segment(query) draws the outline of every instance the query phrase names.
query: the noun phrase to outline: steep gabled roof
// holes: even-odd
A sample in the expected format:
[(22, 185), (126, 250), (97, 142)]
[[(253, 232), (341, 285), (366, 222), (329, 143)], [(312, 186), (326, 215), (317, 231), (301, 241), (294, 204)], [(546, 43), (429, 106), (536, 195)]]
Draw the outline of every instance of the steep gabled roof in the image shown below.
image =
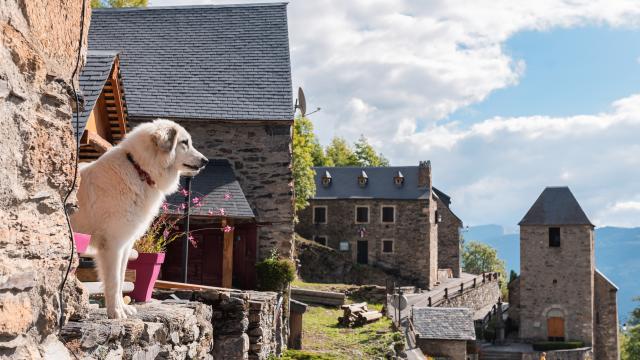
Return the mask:
[(111, 73), (114, 62), (118, 54), (113, 51), (88, 51), (85, 65), (80, 75), (79, 82), (81, 93), (84, 99), (84, 105), (80, 114), (78, 127), (77, 127), (75, 115), (72, 120), (73, 127), (76, 134), (80, 128), (80, 133), (84, 132), (88, 118), (95, 106), (97, 100), (102, 92), (107, 79)]
[(589, 225), (593, 226), (574, 196), (568, 187), (547, 187), (541, 194), (518, 225)]
[[(202, 199), (201, 202), (202, 206), (191, 206), (190, 214), (198, 216), (211, 216), (209, 212), (210, 210), (217, 216), (222, 216), (218, 214), (219, 209), (224, 209), (224, 216), (235, 218), (255, 218), (254, 214), (244, 194), (232, 168), (227, 160), (211, 160), (203, 170), (193, 178), (191, 183), (192, 199), (197, 196)], [(171, 210), (172, 213), (182, 213), (179, 209), (180, 204), (184, 203), (184, 196), (178, 192), (168, 197), (167, 202), (172, 205)]]
[[(404, 166), (400, 167), (315, 167), (316, 174), (315, 178), (316, 188), (314, 199), (334, 199), (357, 198), (388, 199), (428, 199), (429, 195), (425, 188), (418, 187), (418, 166)], [(450, 197), (434, 187), (433, 192), (448, 206), (451, 202)], [(367, 174), (368, 182), (366, 187), (359, 186), (357, 177), (362, 176), (363, 172)], [(404, 177), (404, 183), (400, 186), (395, 184), (394, 179), (400, 171)], [(329, 186), (324, 186), (321, 182), (327, 171), (331, 176), (331, 182)]]
[(468, 308), (450, 308), (428, 307), (413, 308), (413, 320), (416, 334), (422, 339), (455, 340), (475, 340), (475, 333), (472, 310)]
[(120, 65), (127, 96), (128, 116), (132, 119), (163, 117), (179, 119), (230, 120), (293, 120), (293, 107), (286, 4), (282, 3), (260, 4), (112, 9), (93, 9), (89, 36), (89, 47), (93, 50), (115, 50), (120, 52)]

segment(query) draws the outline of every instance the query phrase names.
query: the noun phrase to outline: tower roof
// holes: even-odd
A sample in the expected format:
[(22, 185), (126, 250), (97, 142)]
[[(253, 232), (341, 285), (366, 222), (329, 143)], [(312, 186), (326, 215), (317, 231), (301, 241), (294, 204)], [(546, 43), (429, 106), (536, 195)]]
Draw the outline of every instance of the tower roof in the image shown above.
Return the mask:
[(593, 225), (584, 212), (574, 196), (568, 187), (547, 187), (541, 194), (518, 225)]

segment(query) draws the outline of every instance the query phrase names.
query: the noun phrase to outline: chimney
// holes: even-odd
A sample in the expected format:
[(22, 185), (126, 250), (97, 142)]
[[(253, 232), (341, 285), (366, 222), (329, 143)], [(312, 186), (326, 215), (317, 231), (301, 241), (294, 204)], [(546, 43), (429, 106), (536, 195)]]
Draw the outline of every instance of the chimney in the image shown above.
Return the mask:
[(431, 189), (432, 185), (431, 166), (430, 161), (420, 161), (418, 169), (418, 188), (426, 188)]

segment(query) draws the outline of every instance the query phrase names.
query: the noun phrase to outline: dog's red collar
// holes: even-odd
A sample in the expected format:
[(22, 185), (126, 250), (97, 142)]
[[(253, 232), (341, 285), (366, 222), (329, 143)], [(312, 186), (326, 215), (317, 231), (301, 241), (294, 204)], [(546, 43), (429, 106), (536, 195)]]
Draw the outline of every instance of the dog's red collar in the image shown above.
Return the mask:
[(147, 172), (141, 168), (139, 164), (134, 160), (131, 154), (127, 152), (126, 155), (127, 159), (133, 166), (137, 172), (140, 178), (140, 180), (145, 182), (150, 186), (155, 186), (155, 182)]

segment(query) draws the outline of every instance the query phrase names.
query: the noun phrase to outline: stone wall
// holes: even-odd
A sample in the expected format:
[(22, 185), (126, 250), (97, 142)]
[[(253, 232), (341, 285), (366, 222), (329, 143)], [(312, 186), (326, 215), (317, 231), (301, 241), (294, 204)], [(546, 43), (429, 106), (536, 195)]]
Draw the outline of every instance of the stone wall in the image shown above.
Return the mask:
[[(305, 238), (312, 239), (316, 236), (326, 236), (329, 248), (338, 249), (341, 241), (349, 241), (349, 250), (342, 252), (355, 263), (357, 261), (357, 241), (368, 241), (368, 259), (370, 265), (396, 272), (399, 277), (411, 280), (410, 284), (426, 288), (432, 286), (437, 277), (437, 224), (435, 224), (435, 202), (424, 200), (382, 200), (360, 199), (340, 199), (336, 200), (311, 200), (309, 206), (298, 213), (299, 222), (296, 226), (296, 231)], [(313, 224), (313, 206), (327, 206), (327, 224)], [(355, 224), (355, 206), (369, 206), (369, 224)], [(381, 218), (381, 205), (395, 205), (395, 223), (382, 223)], [(382, 239), (393, 239), (393, 253), (382, 253)], [(365, 234), (362, 238), (359, 232), (361, 228), (365, 228)]]
[[(580, 348), (582, 349), (563, 350), (546, 352), (546, 360), (594, 360), (592, 359), (600, 360), (601, 358), (595, 357), (591, 348)], [(522, 354), (522, 360), (540, 360), (542, 353), (540, 352), (534, 352), (532, 353), (526, 353)], [(601, 359), (607, 360), (611, 359), (614, 360), (617, 358), (603, 358)]]
[[(72, 116), (70, 82), (76, 63), (80, 33), (81, 0), (6, 0), (0, 6), (0, 117), (2, 124), (0, 135), (0, 167), (2, 174), (0, 185), (0, 358), (19, 358), (38, 359), (48, 352), (65, 349), (55, 336), (60, 313), (58, 291), (63, 274), (67, 267), (70, 250), (70, 241), (62, 205), (62, 201), (72, 183), (75, 142), (72, 133), (71, 120)], [(64, 293), (65, 317), (81, 315), (86, 300), (72, 275), (67, 282)], [(85, 35), (88, 28), (90, 13), (88, 7), (85, 19)], [(81, 54), (86, 53), (86, 34)]]
[(596, 359), (618, 359), (618, 328), (619, 330), (617, 307), (617, 288), (610, 283), (603, 275), (596, 271), (595, 276), (595, 295), (594, 304), (595, 304), (594, 315), (595, 319), (594, 330), (595, 343), (594, 348)]
[(182, 299), (193, 301), (207, 305), (212, 310), (213, 346), (212, 353), (214, 359), (236, 359), (263, 360), (280, 354), (286, 341), (286, 330), (282, 325), (286, 319), (283, 315), (284, 310), (284, 302), (278, 294), (270, 292), (244, 291), (225, 289), (209, 289), (194, 291), (154, 291), (154, 298), (161, 299), (169, 299), (171, 295), (175, 295)]
[(138, 313), (129, 319), (121, 320), (107, 320), (105, 309), (92, 309), (84, 319), (67, 323), (61, 331), (61, 337), (75, 358), (90, 359), (208, 359), (220, 358), (212, 355), (213, 344), (212, 311), (210, 306), (197, 302), (177, 302), (173, 300), (136, 305)]
[[(268, 124), (257, 122), (223, 122), (207, 120), (197, 120), (191, 121), (181, 120), (177, 121), (190, 132), (195, 147), (210, 159), (225, 159), (230, 162), (246, 197), (254, 212), (258, 223), (258, 256), (260, 260), (270, 255), (271, 249), (276, 248), (282, 256), (292, 257), (293, 243), (293, 179), (291, 169), (291, 123), (272, 122)], [(135, 119), (130, 119), (133, 126), (137, 123)]]
[(485, 283), (479, 282), (477, 287), (466, 290), (459, 297), (455, 292), (450, 292), (449, 299), (445, 300), (439, 307), (464, 307), (472, 309), (475, 312), (497, 303), (501, 293), (499, 283), (499, 281), (493, 280)]
[(438, 223), (438, 269), (451, 269), (454, 277), (460, 277), (461, 269), (461, 255), (460, 230), (463, 225), (462, 221), (439, 199), (437, 201), (437, 210), (438, 214), (441, 218), (441, 222)]
[(442, 340), (424, 339), (416, 338), (416, 344), (422, 351), (426, 355), (433, 357), (444, 357), (451, 360), (466, 360), (466, 347), (467, 342), (463, 340)]
[(593, 343), (593, 314), (594, 272), (593, 231), (591, 226), (561, 226), (561, 247), (548, 247), (548, 228), (544, 226), (521, 226), (520, 239), (521, 268), (520, 281), (520, 338), (531, 341), (547, 339), (547, 316), (551, 311), (563, 314), (565, 325), (565, 340), (581, 340), (590, 347)]
[(508, 285), (508, 294), (509, 298), (508, 300), (509, 304), (508, 315), (511, 320), (516, 327), (518, 327), (520, 323), (520, 276), (511, 281)]
[(298, 236), (295, 241), (296, 250), (295, 255), (298, 262), (298, 273), (299, 277), (308, 282), (331, 283), (339, 283), (359, 285), (375, 285), (386, 286), (388, 282), (396, 281), (397, 285), (411, 285), (414, 280), (413, 278), (403, 278), (398, 272), (391, 269), (384, 269), (369, 265), (356, 264), (352, 259), (352, 255), (348, 252), (342, 252), (330, 247), (324, 246), (312, 241), (307, 240)]

